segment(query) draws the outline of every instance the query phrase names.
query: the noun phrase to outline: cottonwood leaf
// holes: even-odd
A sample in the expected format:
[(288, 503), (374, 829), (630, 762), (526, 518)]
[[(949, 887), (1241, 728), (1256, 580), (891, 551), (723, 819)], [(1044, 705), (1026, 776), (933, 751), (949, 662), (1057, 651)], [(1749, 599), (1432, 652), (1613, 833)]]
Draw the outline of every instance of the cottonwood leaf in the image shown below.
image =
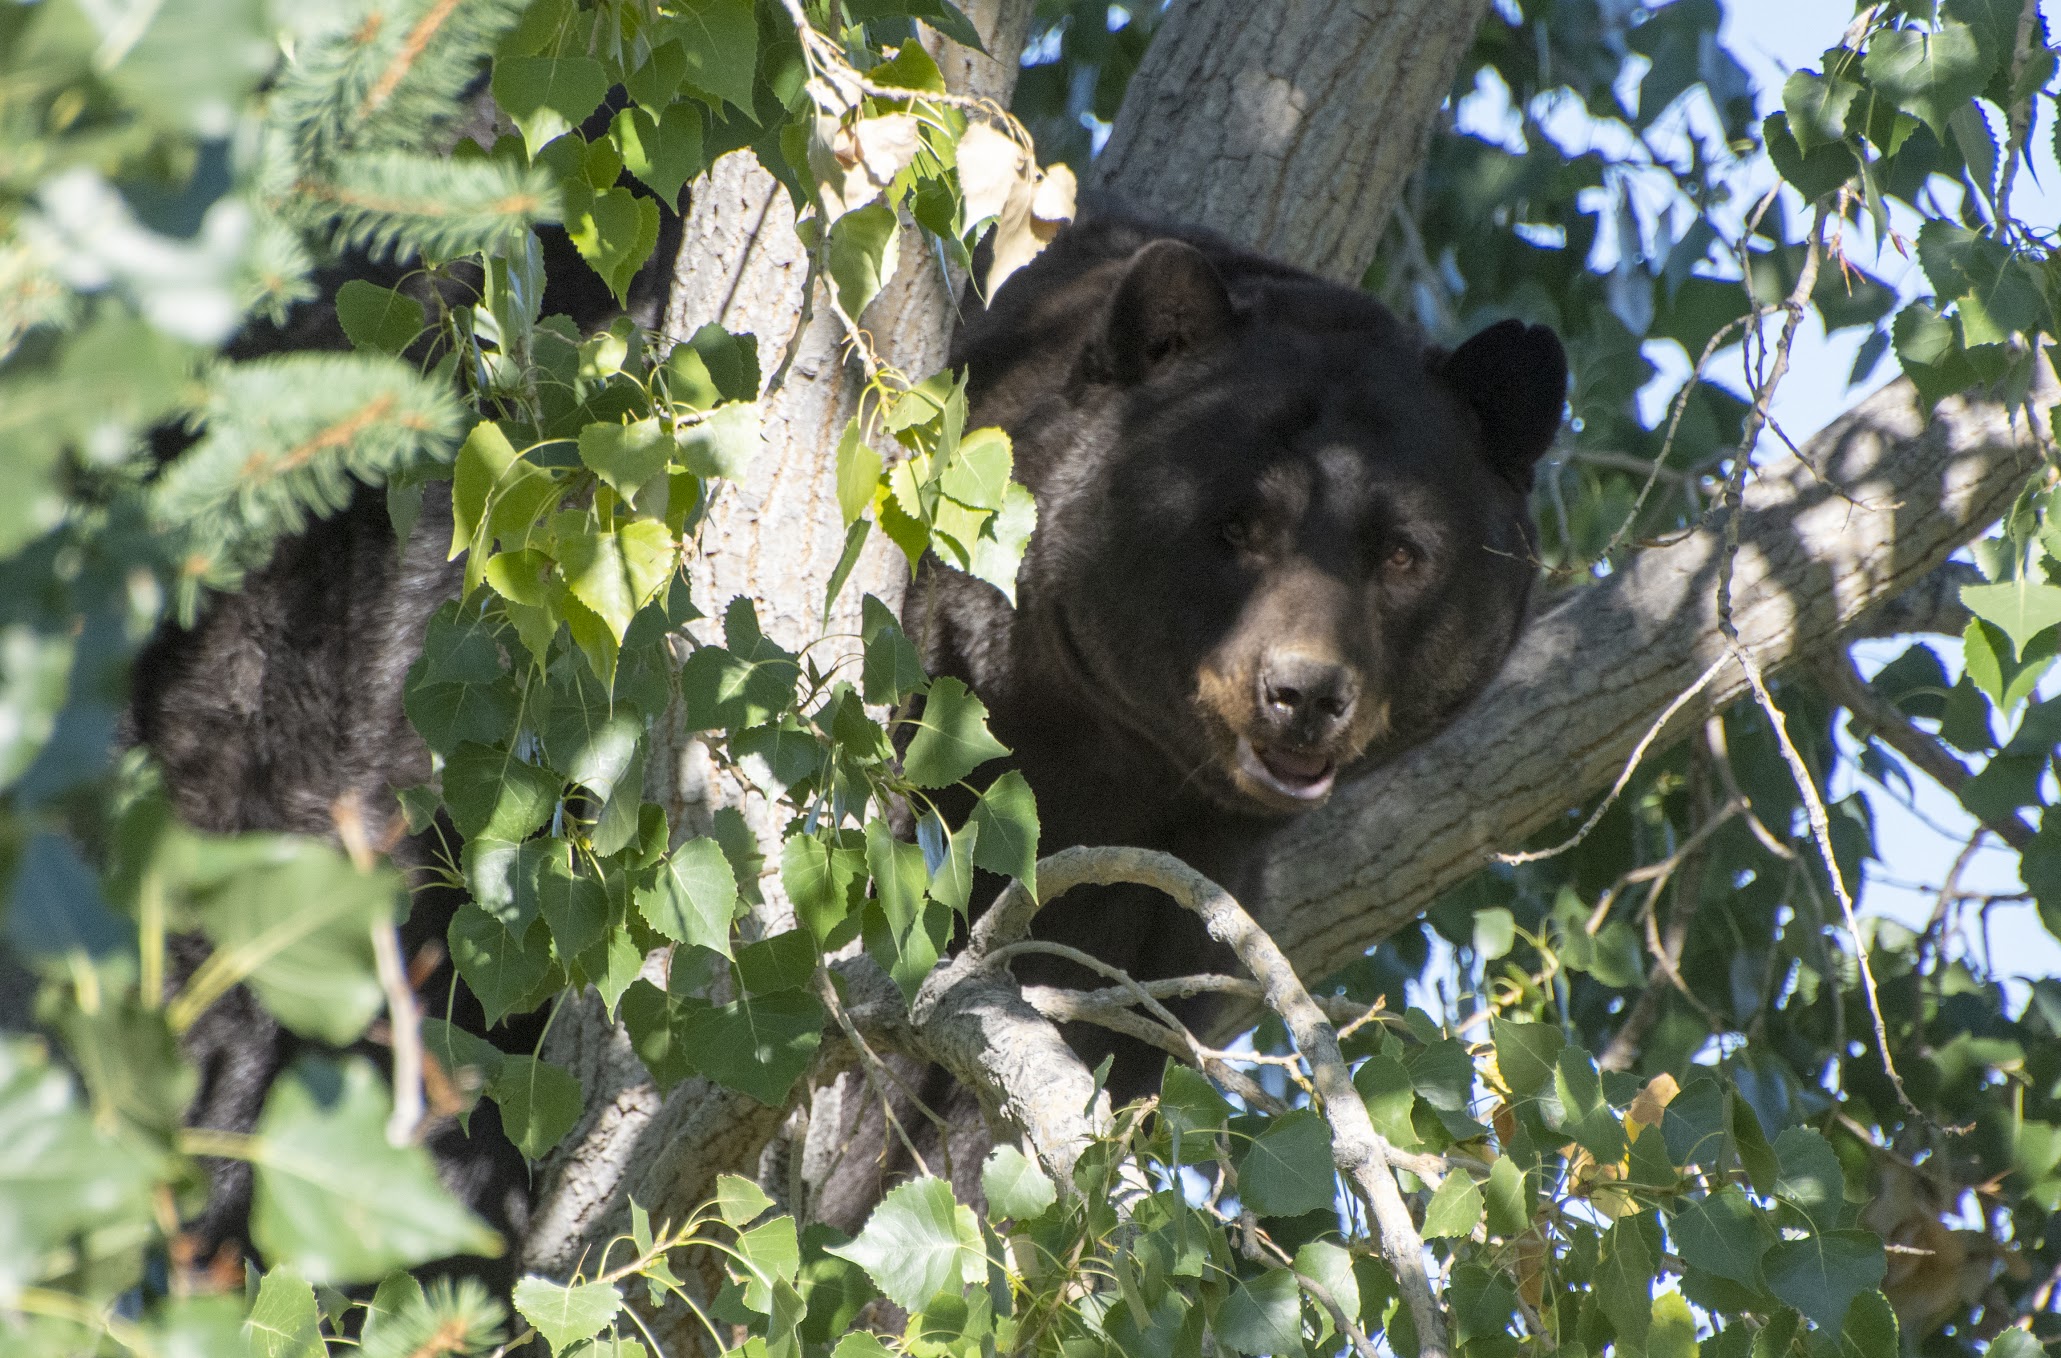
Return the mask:
[(320, 1335), (320, 1312), (312, 1286), (287, 1268), (275, 1268), (262, 1279), (255, 1302), (243, 1324), (244, 1339), (253, 1358), (327, 1358), (328, 1351)]
[(520, 129), (529, 155), (534, 159), (544, 145), (581, 123), (606, 97), (609, 82), (601, 62), (587, 57), (513, 57), (496, 60), (491, 82), (494, 99)]
[(635, 893), (639, 912), (648, 924), (671, 940), (703, 947), (727, 957), (731, 956), (730, 926), (736, 910), (737, 893), (734, 873), (719, 844), (709, 837), (686, 840), (673, 851), (651, 886)]
[(454, 825), (463, 836), (518, 842), (544, 823), (562, 790), (562, 781), (555, 772), (521, 761), (500, 747), (467, 742), (460, 744), (447, 761), (442, 776), (444, 799)]
[(1859, 1294), (1879, 1287), (1886, 1273), (1886, 1258), (1880, 1238), (1864, 1231), (1822, 1232), (1800, 1240), (1784, 1241), (1771, 1245), (1762, 1258), (1761, 1267), (1769, 1290), (1778, 1298), (1801, 1311), (1822, 1328), (1836, 1334), (1843, 1325), (1850, 1304)]
[(889, 1299), (911, 1313), (920, 1312), (933, 1298), (948, 1290), (956, 1291), (963, 1283), (985, 1281), (986, 1267), (978, 1222), (970, 1209), (955, 1202), (949, 1183), (927, 1176), (901, 1185), (887, 1193), (857, 1238), (843, 1245), (828, 1247), (826, 1253), (852, 1261), (864, 1269)]
[(498, 1256), (501, 1240), (448, 1193), (422, 1147), (389, 1145), (384, 1130), (392, 1108), (383, 1081), (366, 1060), (304, 1058), (273, 1084), (249, 1148), (254, 1171), (252, 1235), (265, 1258), (288, 1265), (308, 1281), (341, 1285), (373, 1281), (390, 1271), (453, 1255)]
[(845, 213), (830, 226), (827, 270), (844, 314), (857, 321), (871, 301), (893, 280), (898, 258), (899, 224), (895, 210), (878, 201)]
[(634, 497), (641, 487), (664, 470), (672, 452), (673, 442), (654, 417), (627, 423), (595, 423), (584, 426), (577, 439), (581, 461), (626, 500)]
[(586, 1104), (582, 1085), (573, 1073), (551, 1063), (525, 1055), (503, 1055), (484, 1091), (498, 1103), (505, 1133), (524, 1156), (533, 1161), (541, 1160), (575, 1125)]
[(1038, 1216), (1056, 1201), (1056, 1188), (1040, 1167), (1014, 1146), (1002, 1145), (991, 1151), (983, 1166), (982, 1185), (991, 1221), (1009, 1219), (1027, 1221)]
[(610, 1324), (621, 1309), (622, 1298), (613, 1283), (596, 1282), (567, 1286), (536, 1276), (526, 1276), (514, 1286), (511, 1299), (518, 1313), (548, 1341), (554, 1354), (595, 1335)]
[(1467, 1238), (1483, 1220), (1484, 1203), (1480, 1192), (1467, 1172), (1456, 1168), (1447, 1174), (1425, 1208), (1423, 1235), (1427, 1238)]
[(339, 325), (355, 348), (399, 356), (421, 333), (427, 324), (424, 309), (419, 301), (402, 293), (359, 279), (351, 279), (341, 285), (336, 293), (335, 306)]
[(1239, 1195), (1247, 1207), (1263, 1216), (1298, 1216), (1332, 1204), (1336, 1194), (1330, 1128), (1314, 1110), (1299, 1109), (1272, 1120), (1238, 1158)]
[(927, 691), (922, 712), (914, 721), (916, 730), (903, 760), (903, 774), (919, 788), (939, 788), (959, 782), (983, 763), (1010, 753), (987, 729), (987, 707), (957, 679), (946, 676), (933, 682)]
[(2009, 636), (2019, 655), (2024, 655), (2033, 639), (2041, 632), (2061, 622), (2061, 586), (2041, 583), (2028, 576), (1996, 584), (1962, 586), (1961, 601), (1978, 617), (1996, 626)]
[(1213, 1329), (1219, 1343), (1235, 1352), (1248, 1355), (1301, 1353), (1300, 1291), (1292, 1271), (1274, 1267), (1252, 1278), (1237, 1281), (1216, 1313)]
[(654, 520), (633, 520), (612, 532), (590, 529), (561, 535), (558, 544), (560, 566), (572, 595), (605, 624), (619, 646), (632, 618), (669, 583), (678, 559), (678, 547), (665, 524)]
[(743, 400), (720, 406), (699, 421), (681, 425), (676, 436), (681, 463), (698, 476), (737, 480), (742, 477), (760, 448), (763, 438), (761, 410), (755, 401)]
[(1037, 888), (1036, 868), (1040, 827), (1034, 793), (1020, 771), (1010, 770), (998, 777), (982, 794), (967, 822), (976, 834), (972, 855), (975, 866), (1019, 880), (1034, 896)]

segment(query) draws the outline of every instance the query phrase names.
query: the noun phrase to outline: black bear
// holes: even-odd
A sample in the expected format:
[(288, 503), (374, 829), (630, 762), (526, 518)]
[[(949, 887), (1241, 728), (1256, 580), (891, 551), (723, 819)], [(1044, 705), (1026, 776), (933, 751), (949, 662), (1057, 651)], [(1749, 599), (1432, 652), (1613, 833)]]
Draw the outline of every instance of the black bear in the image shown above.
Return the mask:
[[(1002, 426), (1014, 440), (1016, 476), (1035, 494), (1039, 518), (1019, 573), (1015, 608), (991, 585), (929, 561), (910, 591), (903, 617), (932, 674), (957, 676), (979, 695), (1038, 798), (1044, 853), (1079, 844), (1131, 844), (1171, 851), (1249, 901), (1264, 841), (1284, 818), (1323, 802), (1338, 780), (1373, 768), (1445, 727), (1497, 672), (1517, 634), (1535, 569), (1527, 499), (1534, 465), (1560, 427), (1568, 369), (1552, 330), (1505, 320), (1448, 352), (1428, 347), (1377, 300), (1202, 235), (1111, 216), (1072, 226), (965, 323), (951, 362), (968, 367), (972, 424)], [(1038, 935), (1079, 946), (1143, 979), (1225, 968), (1192, 918), (1148, 889), (1078, 890), (1042, 912)], [(1162, 1055), (1086, 1030), (1068, 1035), (1091, 1061), (1114, 1049), (1113, 1093), (1125, 1097), (1155, 1083)], [(1025, 980), (1106, 985), (1054, 959), (1025, 957), (1015, 970)]]

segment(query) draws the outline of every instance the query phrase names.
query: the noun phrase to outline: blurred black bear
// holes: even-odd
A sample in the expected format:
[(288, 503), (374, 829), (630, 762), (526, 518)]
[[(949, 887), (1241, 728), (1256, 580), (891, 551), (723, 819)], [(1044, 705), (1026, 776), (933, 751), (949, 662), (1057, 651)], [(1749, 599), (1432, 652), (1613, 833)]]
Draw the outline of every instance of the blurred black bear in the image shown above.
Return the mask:
[[(1449, 352), (1427, 346), (1377, 300), (1203, 235), (1109, 215), (1071, 227), (965, 322), (951, 361), (968, 367), (972, 425), (1000, 425), (1014, 440), (1016, 477), (1035, 493), (1039, 521), (1018, 574), (1015, 608), (993, 586), (929, 560), (902, 614), (931, 674), (957, 676), (979, 695), (1038, 798), (1044, 853), (1079, 844), (1135, 845), (1170, 851), (1248, 900), (1268, 835), (1287, 818), (1324, 802), (1339, 779), (1363, 774), (1443, 729), (1496, 674), (1515, 639), (1535, 572), (1527, 502), (1534, 467), (1561, 425), (1568, 367), (1552, 330), (1504, 320)], [(1144, 979), (1234, 968), (1188, 915), (1149, 889), (1077, 890), (1041, 913), (1038, 936), (1073, 944)], [(1114, 1051), (1111, 1092), (1124, 1099), (1155, 1086), (1164, 1055), (1086, 1027), (1068, 1037), (1091, 1063)], [(1020, 979), (1094, 987), (1107, 983), (1053, 957), (1021, 958)]]

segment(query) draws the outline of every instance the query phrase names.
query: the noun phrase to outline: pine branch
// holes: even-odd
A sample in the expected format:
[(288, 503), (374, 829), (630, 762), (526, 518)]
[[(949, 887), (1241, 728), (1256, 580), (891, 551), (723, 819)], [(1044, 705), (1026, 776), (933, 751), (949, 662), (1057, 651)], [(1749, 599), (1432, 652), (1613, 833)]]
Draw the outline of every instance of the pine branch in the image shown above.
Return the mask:
[(427, 149), (439, 127), (459, 112), (459, 97), (479, 74), (500, 36), (516, 22), (526, 7), (524, 0), (368, 0), (300, 54), (281, 75), (273, 100), (272, 121), (289, 133), (305, 164), (320, 165), (344, 151)]
[(541, 222), (557, 220), (561, 209), (548, 172), (487, 159), (448, 160), (399, 151), (341, 157), (326, 175), (305, 176), (294, 187), (292, 210), (312, 225), (329, 224), (339, 248), (363, 248), (376, 255), (417, 253), (444, 258), (491, 248)]
[(443, 385), (423, 379), (399, 361), (375, 355), (296, 353), (220, 367), (211, 376), (201, 439), (166, 468), (151, 490), (151, 515), (160, 530), (178, 537), (184, 556), (180, 576), (191, 585), (219, 585), (265, 558), (278, 538), (303, 528), (309, 516), (333, 513), (347, 505), (358, 483), (376, 484), (419, 461), (446, 458), (464, 422), (460, 406)]

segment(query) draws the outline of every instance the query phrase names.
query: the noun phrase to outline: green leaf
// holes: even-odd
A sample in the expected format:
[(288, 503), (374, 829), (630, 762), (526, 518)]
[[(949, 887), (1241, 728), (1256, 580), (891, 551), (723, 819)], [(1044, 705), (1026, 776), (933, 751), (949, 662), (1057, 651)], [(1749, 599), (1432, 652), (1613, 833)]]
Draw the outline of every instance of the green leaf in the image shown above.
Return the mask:
[(974, 544), (970, 573), (999, 589), (1014, 607), (1017, 578), (1024, 553), (1037, 522), (1036, 505), (1030, 491), (1013, 480), (1005, 487), (1001, 510), (988, 520)]
[[(1231, 1111), (1229, 1104), (1204, 1075), (1183, 1064), (1169, 1062), (1164, 1075), (1158, 1112), (1172, 1130), (1177, 1155), (1186, 1163), (1215, 1158), (1215, 1137), (1225, 1132)], [(1201, 1149), (1199, 1154), (1184, 1147), (1182, 1142), (1195, 1137)]]
[(1836, 1153), (1821, 1134), (1807, 1127), (1785, 1128), (1773, 1145), (1780, 1168), (1774, 1194), (1804, 1214), (1819, 1231), (1838, 1229), (1844, 1209), (1844, 1179)]
[(845, 12), (848, 22), (859, 23), (875, 18), (905, 16), (921, 20), (943, 36), (976, 51), (985, 52), (977, 29), (952, 0), (845, 0)]
[(1847, 115), (1862, 88), (1851, 80), (1800, 70), (1790, 76), (1783, 87), (1783, 103), (1789, 130), (1805, 153), (1822, 144), (1843, 142)]
[(976, 866), (1020, 881), (1034, 894), (1037, 890), (1036, 867), (1040, 827), (1034, 794), (1020, 772), (1013, 769), (1002, 774), (983, 792), (967, 822), (977, 832), (972, 857)]
[(1507, 955), (1516, 942), (1515, 918), (1507, 908), (1494, 907), (1476, 912), (1473, 918), (1472, 945), (1477, 956), (1484, 961), (1492, 961)]
[(367, 1060), (303, 1058), (272, 1086), (250, 1147), (255, 1176), (251, 1225), (253, 1240), (267, 1259), (289, 1266), (312, 1282), (343, 1284), (370, 1282), (393, 1270), (460, 1253), (497, 1257), (502, 1247), (497, 1236), (448, 1194), (421, 1146), (389, 1146), (384, 1129), (391, 1110), (384, 1083)]
[(2021, 656), (2025, 654), (2035, 636), (2061, 621), (2061, 586), (2039, 583), (2029, 575), (1997, 584), (1962, 586), (1961, 601), (1978, 617), (1998, 627), (2008, 636)]
[(0, 1144), (8, 1148), (0, 1158), (0, 1203), (4, 1203), (9, 1228), (0, 1234), (0, 1287), (16, 1288), (44, 1277), (51, 1255), (78, 1243), (91, 1258), (104, 1251), (93, 1244), (95, 1233), (106, 1227), (125, 1234), (150, 1216), (154, 1188), (170, 1169), (144, 1141), (116, 1135), (79, 1108), (72, 1076), (54, 1063), (45, 1043), (17, 1035), (0, 1035)]
[(1942, 144), (1948, 140), (1952, 113), (1984, 89), (1991, 66), (1984, 61), (1976, 37), (1966, 25), (1948, 22), (1937, 33), (1910, 28), (1879, 31), (1872, 36), (1861, 69), (1874, 89), (1926, 123)]
[(946, 676), (933, 682), (925, 695), (922, 712), (913, 722), (917, 729), (903, 758), (903, 774), (920, 788), (946, 787), (962, 780), (981, 764), (1009, 753), (988, 731), (986, 706), (957, 679)]
[(869, 821), (865, 829), (867, 866), (875, 881), (876, 900), (865, 912), (865, 942), (868, 952), (879, 962), (911, 1003), (951, 939), (951, 912), (927, 897), (928, 872), (920, 847), (895, 840), (883, 819)]
[(1669, 1222), (1669, 1232), (1678, 1252), (1692, 1266), (1758, 1291), (1762, 1285), (1758, 1263), (1769, 1241), (1768, 1215), (1754, 1206), (1737, 1186), (1727, 1185), (1704, 1198), (1682, 1201)]
[(427, 328), (423, 305), (414, 298), (360, 279), (349, 279), (339, 287), (335, 299), (337, 319), (346, 336), (356, 348), (399, 356)]
[(643, 108), (633, 107), (618, 112), (611, 126), (611, 137), (629, 173), (648, 186), (663, 204), (676, 210), (681, 188), (707, 168), (703, 153), (703, 123), (701, 111), (690, 102), (669, 102), (657, 118)]
[(862, 694), (868, 703), (892, 707), (920, 689), (927, 681), (918, 653), (889, 610), (875, 597), (867, 595), (862, 604), (863, 628)]
[(619, 303), (627, 306), (629, 286), (658, 243), (660, 220), (658, 203), (619, 186), (602, 190), (583, 200), (568, 199), (566, 232), (582, 257), (608, 285)]
[(1564, 1121), (1559, 1129), (1570, 1135), (1602, 1163), (1614, 1163), (1625, 1154), (1622, 1126), (1605, 1101), (1595, 1063), (1588, 1053), (1571, 1045), (1560, 1052), (1554, 1068), (1554, 1089), (1564, 1112)]
[(537, 893), (539, 908), (560, 958), (569, 961), (605, 937), (611, 922), (609, 895), (600, 879), (574, 870), (572, 845), (560, 841), (538, 866)]
[(371, 929), (391, 922), (403, 888), (398, 876), (386, 867), (360, 873), (341, 852), (309, 837), (256, 835), (200, 843), (191, 878), (193, 912), (216, 949), (216, 965), (226, 968), (226, 980), (247, 982), (281, 1022), (297, 1033), (339, 1046), (355, 1041), (384, 1004), (372, 950)]
[(1507, 1153), (1496, 1159), (1482, 1188), (1487, 1229), (1491, 1235), (1509, 1239), (1523, 1234), (1531, 1224), (1533, 1212), (1532, 1196), (1526, 1174)]
[(1815, 200), (1844, 186), (1860, 168), (1854, 153), (1844, 141), (1825, 142), (1805, 152), (1791, 132), (1786, 114), (1778, 112), (1769, 115), (1762, 124), (1762, 137), (1770, 159), (1780, 174), (1808, 200)]
[(1447, 1174), (1425, 1208), (1423, 1235), (1427, 1238), (1467, 1238), (1484, 1219), (1484, 1204), (1482, 1195), (1467, 1171), (1456, 1168)]
[(1886, 1257), (1879, 1238), (1865, 1231), (1833, 1231), (1771, 1245), (1760, 1262), (1769, 1289), (1776, 1297), (1801, 1311), (1820, 1327), (1836, 1334), (1843, 1325), (1850, 1304), (1858, 1295), (1879, 1287), (1886, 1273)]
[(1013, 468), (1012, 446), (1007, 434), (998, 428), (988, 427), (973, 431), (965, 436), (940, 475), (939, 484), (943, 493), (963, 505), (978, 509), (1001, 510)]
[(614, 1285), (597, 1281), (568, 1287), (537, 1276), (527, 1276), (516, 1283), (511, 1298), (517, 1312), (548, 1341), (555, 1356), (573, 1345), (597, 1334), (612, 1323), (622, 1306), (622, 1297)]
[(1300, 1291), (1292, 1271), (1274, 1267), (1252, 1278), (1237, 1281), (1217, 1311), (1213, 1328), (1219, 1343), (1237, 1353), (1252, 1355), (1302, 1353)]
[(639, 912), (654, 929), (673, 941), (705, 947), (726, 957), (731, 956), (730, 926), (736, 910), (737, 894), (734, 873), (720, 846), (712, 839), (704, 837), (685, 841), (672, 852), (650, 888), (640, 888), (635, 895)]
[(722, 98), (749, 116), (754, 110), (753, 87), (757, 61), (758, 30), (752, 0), (680, 0), (668, 6), (669, 17), (664, 30), (680, 38), (686, 50), (686, 79), (696, 88)]
[(734, 1230), (743, 1230), (767, 1210), (775, 1206), (774, 1202), (754, 1181), (735, 1174), (723, 1174), (718, 1177), (715, 1198), (719, 1213), (726, 1224)]
[(860, 518), (871, 503), (884, 465), (880, 455), (864, 442), (857, 417), (853, 417), (847, 424), (837, 447), (837, 493), (843, 522), (848, 527)]
[(1247, 1207), (1262, 1216), (1297, 1216), (1331, 1205), (1337, 1192), (1329, 1126), (1316, 1111), (1301, 1108), (1271, 1120), (1264, 1131), (1238, 1156), (1239, 1194)]
[(1594, 1286), (1597, 1300), (1615, 1328), (1618, 1344), (1635, 1352), (1643, 1351), (1652, 1320), (1651, 1294), (1658, 1262), (1647, 1236), (1653, 1220), (1648, 1214), (1620, 1218), (1605, 1234)]
[(895, 208), (877, 201), (840, 216), (830, 227), (827, 270), (842, 312), (856, 322), (872, 300), (887, 286), (894, 276), (898, 258), (899, 224)]
[(800, 1252), (795, 1219), (790, 1215), (779, 1215), (739, 1235), (737, 1245), (749, 1272), (745, 1282), (743, 1301), (748, 1308), (775, 1319), (775, 1338), (779, 1338), (777, 1312), (783, 1287), (791, 1287), (800, 1267)]
[(748, 993), (762, 994), (808, 986), (814, 978), (819, 953), (805, 930), (785, 930), (738, 949), (735, 961), (737, 978)]
[(793, 834), (782, 847), (781, 881), (801, 923), (807, 927), (819, 945), (825, 945), (855, 910), (863, 908), (867, 870), (864, 844), (847, 842), (848, 830), (833, 843), (808, 834)]
[(655, 417), (629, 423), (589, 424), (580, 431), (578, 444), (581, 460), (623, 498), (634, 498), (641, 487), (664, 470), (672, 452), (672, 442)]
[(315, 1305), (315, 1289), (293, 1273), (293, 1269), (272, 1269), (258, 1285), (258, 1300), (251, 1302), (251, 1312), (243, 1323), (243, 1340), (254, 1358), (327, 1358), (331, 1351), (322, 1344), (322, 1309)]
[(585, 57), (510, 57), (494, 61), (491, 85), (495, 100), (520, 128), (529, 155), (534, 158), (546, 143), (577, 126), (600, 105), (610, 84), (601, 62)]
[(466, 883), (475, 904), (519, 937), (539, 916), (541, 907), (537, 892), (537, 880), (541, 864), (554, 853), (564, 853), (563, 841), (540, 839), (518, 843), (481, 837), (468, 840), (460, 856)]
[(523, 1002), (545, 978), (552, 967), (547, 947), (526, 947), (527, 933), (514, 933), (476, 904), (468, 903), (455, 912), (447, 935), (455, 968), (481, 1002), (487, 1023), (496, 1023)]
[(826, 1252), (861, 1265), (889, 1299), (911, 1313), (918, 1312), (941, 1292), (956, 1291), (963, 1283), (985, 1281), (986, 1266), (979, 1226), (971, 1210), (955, 1202), (949, 1182), (924, 1176), (891, 1189), (871, 1215), (861, 1233), (847, 1244), (829, 1247)]
[(1521, 1098), (1535, 1095), (1553, 1079), (1556, 1063), (1566, 1039), (1556, 1025), (1495, 1019), (1492, 1029), (1498, 1071), (1511, 1092)]
[(755, 401), (734, 401), (719, 407), (698, 422), (681, 426), (676, 435), (681, 462), (696, 475), (734, 480), (741, 479), (761, 447), (763, 438), (761, 410)]
[(587, 528), (559, 536), (558, 545), (560, 565), (572, 595), (606, 625), (618, 645), (635, 614), (659, 595), (672, 578), (678, 561), (678, 547), (665, 524), (654, 520), (637, 520), (621, 524), (614, 533)]
[(441, 777), (445, 801), (454, 825), (463, 836), (519, 842), (547, 820), (563, 788), (562, 781), (553, 771), (517, 760), (512, 754), (498, 747), (469, 742), (461, 744), (448, 759)]
[(1696, 1321), (1686, 1300), (1679, 1291), (1668, 1291), (1654, 1298), (1651, 1310), (1651, 1323), (1646, 1346), (1646, 1358), (1697, 1358)]
[(499, 1104), (504, 1131), (524, 1156), (533, 1161), (541, 1160), (575, 1125), (586, 1104), (580, 1080), (570, 1071), (530, 1056), (510, 1054), (503, 1056), (484, 1091)]
[(1040, 1167), (1014, 1146), (1002, 1145), (992, 1149), (983, 1165), (982, 1184), (990, 1221), (997, 1222), (1007, 1219), (1026, 1222), (1038, 1216), (1056, 1201), (1057, 1189)]
[(825, 1017), (818, 999), (802, 989), (747, 996), (720, 1007), (685, 1001), (679, 1006), (675, 1034), (695, 1068), (708, 1079), (746, 1094), (772, 1109), (782, 1107), (793, 1084), (807, 1069), (819, 1045)]

